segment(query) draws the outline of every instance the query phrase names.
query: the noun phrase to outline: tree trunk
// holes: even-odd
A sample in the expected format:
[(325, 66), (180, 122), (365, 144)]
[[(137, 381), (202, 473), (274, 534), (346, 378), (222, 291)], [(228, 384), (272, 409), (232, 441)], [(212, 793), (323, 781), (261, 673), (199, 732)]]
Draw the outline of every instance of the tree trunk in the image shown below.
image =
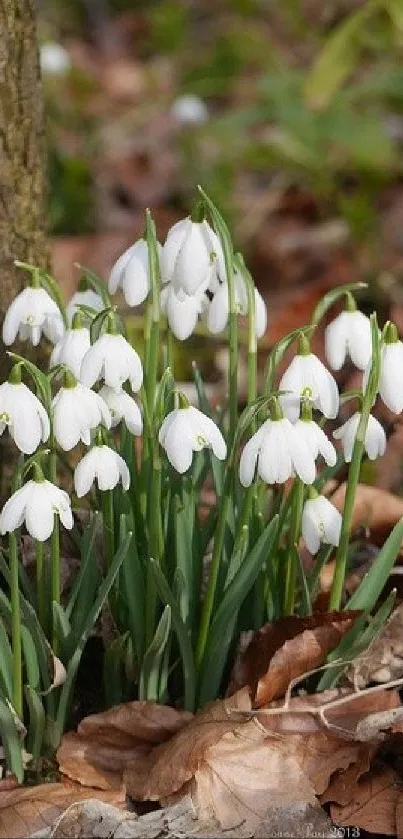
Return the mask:
[[(14, 267), (14, 260), (18, 259), (44, 266), (48, 264), (48, 249), (45, 230), (46, 199), (45, 144), (43, 102), (40, 79), (37, 37), (35, 0), (0, 0), (0, 290), (0, 326), (10, 303), (24, 284), (24, 273)], [(0, 336), (0, 383), (6, 378), (8, 366), (8, 360)], [(1, 462), (0, 497), (3, 497), (3, 468), (8, 458), (5, 444), (7, 435), (2, 435)]]

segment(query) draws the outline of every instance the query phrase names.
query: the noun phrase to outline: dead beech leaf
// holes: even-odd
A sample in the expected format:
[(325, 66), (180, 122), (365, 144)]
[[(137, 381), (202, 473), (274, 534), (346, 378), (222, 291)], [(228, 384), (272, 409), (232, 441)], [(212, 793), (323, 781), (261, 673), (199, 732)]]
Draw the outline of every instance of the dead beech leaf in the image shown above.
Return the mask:
[(245, 685), (249, 685), (253, 691), (254, 707), (260, 707), (285, 694), (288, 686), (292, 680), (323, 664), (328, 653), (338, 645), (342, 637), (352, 626), (355, 619), (359, 613), (346, 611), (314, 615), (306, 617), (291, 617), (280, 619), (274, 623), (265, 625), (255, 633), (249, 644), (235, 665), (228, 693), (232, 693)]
[(180, 789), (193, 777), (206, 750), (222, 736), (236, 727), (239, 723), (239, 717), (235, 711), (249, 711), (251, 707), (249, 691), (246, 688), (224, 702), (218, 700), (197, 713), (189, 723), (167, 743), (159, 745), (150, 753), (148, 761), (144, 766), (144, 771), (129, 767), (124, 774), (124, 779), (129, 795), (136, 800), (156, 800), (165, 799)]
[(163, 742), (183, 727), (192, 717), (191, 713), (178, 711), (168, 706), (163, 706), (150, 702), (133, 701), (112, 708), (105, 712), (87, 717), (80, 723), (77, 733), (70, 732), (65, 735), (57, 753), (60, 771), (65, 775), (83, 785), (103, 789), (114, 789), (121, 787), (123, 771), (129, 766), (136, 771), (144, 769), (146, 758), (153, 745)]
[(347, 805), (331, 804), (331, 818), (337, 824), (343, 826), (353, 826), (370, 832), (396, 836), (397, 830), (397, 821), (396, 816), (397, 806), (402, 794), (401, 778), (392, 768), (381, 765), (372, 768), (370, 772), (361, 777), (355, 786), (352, 800)]
[(24, 839), (35, 832), (51, 826), (60, 815), (73, 803), (84, 800), (90, 797), (99, 798), (103, 801), (122, 807), (124, 805), (125, 797), (122, 791), (112, 793), (95, 790), (82, 789), (80, 786), (69, 783), (52, 783), (29, 787), (19, 787), (11, 791), (2, 791), (0, 797), (0, 839)]
[[(374, 486), (359, 484), (356, 491), (353, 516), (352, 529), (354, 531), (361, 527), (367, 528), (371, 534), (371, 541), (375, 544), (382, 544), (393, 528), (403, 515), (403, 498)], [(330, 496), (332, 502), (341, 512), (344, 508), (344, 504), (346, 484), (344, 483)]]

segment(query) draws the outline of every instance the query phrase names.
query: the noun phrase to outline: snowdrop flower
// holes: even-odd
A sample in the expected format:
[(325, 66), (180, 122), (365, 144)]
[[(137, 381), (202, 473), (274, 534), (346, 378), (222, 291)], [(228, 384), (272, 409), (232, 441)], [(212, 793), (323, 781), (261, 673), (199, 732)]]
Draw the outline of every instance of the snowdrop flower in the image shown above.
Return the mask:
[(211, 264), (216, 260), (223, 267), (223, 256), (220, 242), (216, 234), (205, 220), (197, 223), (189, 217), (175, 224), (170, 230), (162, 250), (162, 278), (164, 282), (170, 281), (177, 292), (181, 290), (190, 295), (194, 295), (207, 280)]
[[(80, 377), (82, 360), (91, 345), (89, 328), (76, 325), (71, 329), (67, 329), (61, 340), (57, 343), (52, 352), (50, 359), (50, 367), (54, 366), (58, 364), (64, 364), (74, 375), (78, 380)], [(75, 315), (75, 319), (80, 318), (80, 315)]]
[[(370, 414), (365, 437), (364, 446), (370, 460), (374, 460), (384, 454), (386, 449), (386, 435), (382, 426), (376, 418)], [(344, 458), (347, 463), (351, 462), (354, 444), (361, 416), (358, 411), (341, 426), (332, 433), (334, 437), (341, 440)]]
[(164, 449), (169, 461), (176, 471), (182, 474), (188, 470), (191, 465), (193, 457), (193, 452), (197, 452), (206, 447), (211, 447), (214, 454), (220, 461), (225, 459), (227, 450), (225, 441), (219, 429), (211, 419), (194, 407), (188, 405), (187, 401), (181, 394), (182, 402), (187, 406), (177, 408), (167, 415), (160, 429), (159, 436), (159, 442)]
[[(379, 394), (383, 402), (390, 410), (396, 414), (402, 413), (403, 407), (403, 344), (398, 338), (397, 330), (394, 324), (390, 323), (381, 348), (380, 372), (379, 385)], [(370, 369), (368, 366), (364, 378), (364, 389), (369, 376)]]
[(81, 382), (88, 387), (92, 387), (96, 381), (103, 379), (106, 385), (117, 391), (121, 389), (125, 381), (129, 380), (132, 390), (136, 392), (141, 388), (143, 377), (143, 371), (141, 362), (137, 353), (122, 335), (105, 333), (100, 336), (90, 348), (84, 356), (81, 367)]
[(370, 320), (359, 310), (351, 311), (347, 310), (340, 313), (327, 327), (325, 333), (325, 348), (326, 356), (331, 367), (335, 370), (340, 370), (344, 363), (348, 354), (355, 366), (362, 370), (366, 368), (370, 360), (372, 351)]
[(192, 94), (185, 94), (176, 98), (172, 105), (170, 113), (173, 119), (179, 123), (186, 125), (197, 124), (201, 124), (207, 121), (209, 116), (208, 108), (203, 100), (199, 96)]
[[(120, 287), (121, 288), (126, 302), (128, 306), (133, 307), (142, 303), (146, 298), (150, 290), (151, 284), (149, 269), (149, 263), (148, 246), (145, 239), (140, 239), (123, 253), (115, 263), (111, 271), (108, 284), (109, 292), (114, 295)], [(162, 250), (161, 244), (157, 243), (158, 247), (158, 255), (161, 256)]]
[(98, 486), (100, 491), (106, 491), (114, 489), (121, 480), (124, 491), (127, 491), (130, 485), (130, 475), (128, 467), (122, 457), (106, 445), (95, 445), (83, 458), (78, 464), (75, 470), (74, 477), (74, 484), (77, 497), (81, 498), (89, 492), (94, 481), (97, 480)]
[(37, 476), (39, 471), (39, 479), (28, 481), (25, 485), (15, 492), (5, 504), (0, 516), (0, 532), (3, 536), (6, 532), (12, 532), (23, 525), (24, 520), (28, 532), (33, 538), (41, 542), (46, 541), (52, 534), (54, 527), (54, 516), (58, 515), (63, 526), (69, 530), (73, 528), (73, 518), (68, 494), (44, 478), (40, 470), (37, 470)]
[(311, 554), (316, 554), (322, 543), (336, 546), (339, 544), (342, 519), (341, 514), (331, 502), (323, 496), (317, 495), (308, 499), (304, 504), (302, 516), (302, 535), (306, 545)]
[(38, 345), (43, 331), (47, 338), (55, 343), (61, 338), (64, 330), (62, 317), (58, 306), (45, 289), (38, 287), (27, 287), (14, 299), (6, 313), (3, 325), (3, 341), (6, 346), (10, 345), (16, 340), (17, 336), (22, 340), (30, 340), (34, 347)]
[(66, 74), (71, 68), (71, 61), (68, 51), (60, 44), (56, 42), (45, 42), (40, 48), (40, 65), (42, 73), (49, 75), (61, 76)]
[(333, 445), (324, 432), (316, 422), (311, 419), (306, 419), (302, 418), (295, 423), (294, 428), (298, 433), (300, 437), (304, 440), (312, 454), (315, 461), (321, 454), (328, 466), (335, 466), (337, 459), (337, 454)]
[(287, 418), (283, 417), (278, 419), (268, 419), (246, 444), (242, 453), (240, 461), (240, 482), (245, 487), (250, 486), (255, 476), (256, 466), (259, 476), (268, 484), (283, 483), (295, 474), (306, 484), (313, 484), (316, 474), (314, 458), (311, 450), (305, 440)]
[(137, 436), (141, 435), (142, 431), (142, 418), (140, 410), (137, 404), (133, 398), (123, 390), (117, 391), (104, 385), (99, 392), (99, 395), (108, 407), (111, 415), (111, 424), (113, 428), (123, 419), (130, 433)]
[(323, 364), (312, 352), (304, 352), (296, 355), (281, 379), (279, 386), (279, 390), (291, 392), (280, 397), (279, 401), (286, 416), (294, 423), (298, 418), (300, 413), (300, 403), (302, 398), (306, 397), (328, 418), (336, 418), (339, 407), (339, 395), (337, 385), (333, 377)]
[(180, 289), (177, 293), (172, 285), (168, 284), (161, 292), (161, 309), (166, 315), (170, 329), (178, 340), (183, 341), (190, 337), (196, 326), (199, 315), (203, 312), (207, 304), (207, 300), (204, 289), (204, 286), (193, 295), (189, 295)]
[(79, 383), (72, 377), (65, 375), (65, 386), (61, 388), (52, 401), (53, 424), (55, 437), (61, 448), (65, 451), (69, 451), (77, 445), (80, 440), (86, 445), (91, 445), (91, 430), (102, 424), (109, 429), (111, 425), (111, 418), (109, 409), (104, 400), (96, 393)]
[(50, 433), (50, 425), (48, 416), (42, 404), (38, 399), (21, 380), (19, 370), (14, 368), (8, 382), (4, 382), (0, 387), (0, 436), (8, 425), (10, 434), (20, 451), (30, 456), (37, 448), (41, 441), (45, 442), (48, 438)]
[[(207, 329), (213, 334), (217, 334), (221, 332), (226, 328), (229, 317), (229, 309), (228, 286), (226, 282), (222, 282), (208, 307), (207, 318)], [(267, 325), (267, 312), (265, 303), (259, 291), (255, 287), (254, 291), (255, 299), (255, 329), (256, 337), (260, 338), (264, 335)], [(248, 299), (246, 285), (242, 275), (235, 270), (234, 274), (235, 296), (237, 309), (239, 314), (245, 316), (248, 312)]]
[(80, 313), (79, 306), (85, 306), (92, 309), (96, 312), (100, 312), (104, 307), (104, 303), (100, 295), (92, 289), (88, 289), (83, 291), (78, 291), (73, 294), (66, 308), (66, 312), (69, 323), (72, 324), (74, 315)]

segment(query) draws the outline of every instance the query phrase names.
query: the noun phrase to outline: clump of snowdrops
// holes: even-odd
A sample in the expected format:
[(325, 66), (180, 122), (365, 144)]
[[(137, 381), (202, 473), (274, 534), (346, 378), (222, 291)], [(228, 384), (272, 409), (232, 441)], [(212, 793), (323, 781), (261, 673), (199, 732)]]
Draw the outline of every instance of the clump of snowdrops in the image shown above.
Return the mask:
[[(83, 268), (88, 290), (77, 292), (65, 308), (55, 281), (42, 269), (21, 263), (29, 283), (10, 305), (3, 326), (3, 343), (10, 345), (19, 338), (35, 345), (46, 339), (54, 344), (48, 371), (40, 370), (27, 359), (10, 351), (13, 366), (8, 380), (0, 385), (0, 434), (8, 430), (19, 453), (11, 491), (0, 515), (3, 549), (0, 559), (0, 730), (8, 765), (21, 779), (24, 753), (37, 758), (58, 745), (67, 722), (80, 656), (102, 609), (107, 609), (110, 639), (105, 654), (104, 690), (109, 704), (131, 697), (176, 703), (192, 711), (220, 694), (239, 633), (285, 615), (310, 614), (321, 570), (334, 551), (336, 559), (330, 609), (359, 608), (363, 613), (335, 657), (347, 659), (369, 642), (392, 607), (393, 595), (371, 615), (402, 541), (403, 527), (399, 522), (349, 603), (343, 602), (343, 584), (348, 564), (354, 497), (364, 455), (374, 460), (386, 450), (385, 432), (371, 412), (378, 395), (395, 414), (403, 410), (403, 346), (391, 322), (380, 333), (375, 313), (369, 319), (357, 309), (354, 294), (362, 283), (333, 289), (319, 304), (309, 325), (283, 338), (268, 355), (262, 390), (257, 393), (257, 342), (266, 329), (266, 309), (242, 258), (234, 249), (226, 224), (202, 189), (192, 215), (176, 224), (161, 247), (149, 212), (143, 236), (116, 261), (107, 286)], [(175, 382), (173, 340), (186, 341), (201, 318), (213, 335), (227, 330), (229, 346), (228, 399), (219, 409), (211, 408), (195, 359), (194, 368), (195, 401), (193, 405)], [(332, 370), (340, 370), (347, 357), (363, 372), (362, 389), (341, 396), (332, 373), (312, 351), (310, 343), (318, 323), (337, 300), (344, 308), (326, 328), (326, 356)], [(112, 297), (120, 287), (129, 307), (145, 304), (144, 357), (129, 342)], [(61, 597), (61, 529), (69, 530), (82, 560), (67, 596)], [(349, 469), (343, 515), (321, 492), (325, 483), (346, 461)], [(247, 405), (240, 414), (237, 385), (240, 352), (239, 314), (247, 320)], [(326, 428), (327, 420), (336, 420), (341, 399), (353, 401), (354, 413), (332, 436), (342, 443), (338, 454)], [(29, 534), (35, 555), (35, 577), (29, 577), (20, 557)], [(300, 556), (300, 539), (315, 558), (311, 574), (306, 573)], [(280, 380), (277, 368), (291, 346), (296, 353)], [(91, 511), (85, 528), (76, 512), (84, 506)], [(206, 486), (215, 500), (207, 509), (203, 503)], [(332, 683), (327, 671), (320, 686)]]

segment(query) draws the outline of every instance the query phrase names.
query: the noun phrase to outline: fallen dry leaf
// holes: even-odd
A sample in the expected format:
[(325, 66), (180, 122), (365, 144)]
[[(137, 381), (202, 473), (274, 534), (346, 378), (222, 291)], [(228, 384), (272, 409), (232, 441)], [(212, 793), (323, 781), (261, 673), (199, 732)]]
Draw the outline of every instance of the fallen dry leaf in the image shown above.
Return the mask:
[(24, 839), (35, 832), (51, 826), (60, 815), (72, 804), (90, 798), (99, 798), (103, 801), (119, 806), (124, 806), (125, 797), (123, 792), (101, 792), (94, 790), (84, 789), (78, 785), (67, 783), (51, 783), (28, 787), (20, 787), (11, 791), (2, 791), (0, 797), (0, 839)]
[(246, 649), (235, 664), (228, 692), (230, 694), (248, 684), (253, 692), (255, 707), (261, 707), (274, 699), (284, 695), (290, 682), (307, 672), (323, 664), (328, 653), (338, 645), (342, 637), (352, 626), (355, 619), (359, 613), (346, 611), (314, 615), (302, 618), (298, 617), (288, 617), (266, 625), (256, 632)]
[[(359, 484), (356, 491), (352, 527), (353, 532), (362, 527), (368, 528), (371, 535), (371, 541), (375, 544), (382, 544), (393, 528), (403, 515), (403, 498), (374, 486)], [(346, 485), (342, 484), (331, 496), (332, 503), (341, 511), (344, 507), (345, 491)]]
[(122, 775), (127, 766), (140, 770), (153, 745), (163, 742), (177, 732), (192, 718), (192, 714), (150, 702), (135, 701), (116, 706), (105, 712), (87, 717), (80, 723), (77, 733), (67, 733), (63, 738), (57, 754), (60, 772), (83, 785), (105, 789), (119, 788), (122, 783)]
[(343, 826), (352, 826), (370, 832), (396, 836), (397, 830), (397, 821), (396, 816), (397, 806), (402, 794), (401, 778), (392, 768), (381, 765), (372, 768), (370, 773), (366, 774), (359, 779), (354, 788), (354, 794), (352, 800), (347, 805), (331, 804), (331, 817), (336, 824)]
[(251, 710), (250, 692), (245, 688), (224, 702), (218, 700), (197, 713), (188, 725), (167, 743), (160, 745), (153, 750), (143, 772), (130, 768), (125, 772), (124, 778), (130, 797), (139, 800), (157, 800), (164, 799), (181, 789), (194, 775), (207, 749), (215, 743), (226, 733), (233, 730), (240, 722), (236, 711), (246, 712)]

